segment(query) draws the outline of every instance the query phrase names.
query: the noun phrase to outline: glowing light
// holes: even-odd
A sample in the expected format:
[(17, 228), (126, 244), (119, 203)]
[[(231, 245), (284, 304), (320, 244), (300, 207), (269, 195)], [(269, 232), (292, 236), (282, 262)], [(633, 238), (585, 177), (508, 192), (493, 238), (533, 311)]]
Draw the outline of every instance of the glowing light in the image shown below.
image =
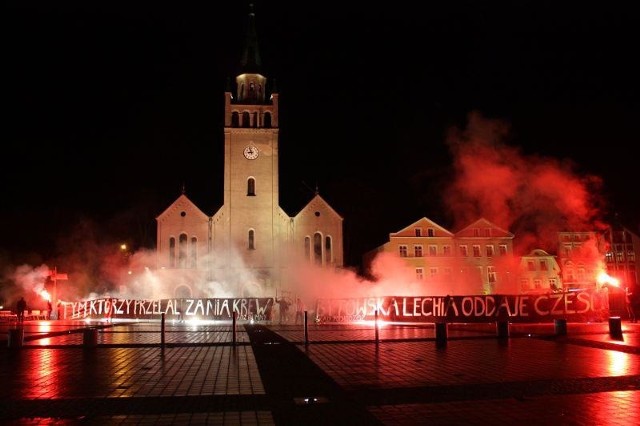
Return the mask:
[(602, 270), (597, 276), (596, 279), (598, 283), (598, 284), (603, 285), (607, 284), (612, 285), (617, 287), (621, 286), (619, 280), (613, 277), (612, 277)]
[(51, 296), (48, 291), (47, 291), (43, 289), (43, 290), (40, 291), (40, 296), (44, 299), (48, 301), (51, 301)]

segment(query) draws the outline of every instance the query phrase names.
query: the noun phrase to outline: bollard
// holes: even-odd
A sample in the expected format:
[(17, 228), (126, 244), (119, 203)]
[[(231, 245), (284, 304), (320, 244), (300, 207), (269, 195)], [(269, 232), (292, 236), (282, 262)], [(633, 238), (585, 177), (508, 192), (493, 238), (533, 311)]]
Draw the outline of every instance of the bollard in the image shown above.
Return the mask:
[(307, 312), (305, 309), (304, 314), (304, 339), (305, 345), (308, 345), (309, 341), (308, 336), (308, 321)]
[(554, 322), (555, 334), (559, 336), (563, 336), (567, 334), (567, 323), (566, 319), (555, 319)]
[(505, 338), (509, 337), (509, 325), (508, 321), (503, 320), (499, 320), (498, 322), (497, 320), (496, 327), (497, 337), (501, 338)]
[(96, 347), (97, 345), (97, 329), (93, 328), (88, 328), (90, 329), (84, 329), (83, 332), (83, 346), (86, 347)]
[(13, 348), (19, 348), (23, 346), (24, 340), (24, 330), (21, 326), (17, 328), (9, 330), (8, 343), (8, 347)]
[(621, 321), (621, 317), (617, 316), (619, 317), (610, 317), (609, 320), (609, 331), (610, 335), (612, 338), (621, 339), (622, 337)]
[(375, 340), (376, 344), (379, 343), (379, 330), (378, 315), (378, 311), (377, 308), (374, 312), (375, 318)]
[(438, 347), (442, 347), (446, 346), (447, 342), (447, 323), (445, 322), (437, 322), (435, 324), (436, 346)]
[(236, 322), (237, 314), (234, 310), (233, 314), (232, 323), (232, 342), (235, 347), (236, 344)]
[(165, 313), (162, 313), (161, 316), (161, 348), (164, 349), (165, 345)]

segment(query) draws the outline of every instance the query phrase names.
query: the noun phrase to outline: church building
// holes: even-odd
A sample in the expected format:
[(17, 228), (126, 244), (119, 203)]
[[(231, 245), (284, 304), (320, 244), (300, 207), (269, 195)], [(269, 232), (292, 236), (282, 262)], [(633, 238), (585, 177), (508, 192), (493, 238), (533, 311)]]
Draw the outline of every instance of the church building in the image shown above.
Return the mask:
[(168, 208), (157, 217), (157, 270), (163, 280), (170, 282), (174, 293), (171, 297), (228, 297), (271, 296), (280, 291), (285, 293), (295, 278), (292, 266), (305, 262), (323, 268), (341, 268), (343, 264), (343, 218), (317, 193), (295, 216), (291, 216), (279, 206), (279, 95), (263, 73), (258, 44), (254, 11), (249, 10), (246, 40), (240, 63), (240, 71), (224, 93), (224, 178), (223, 205), (212, 215), (205, 213), (188, 198), (184, 191)]

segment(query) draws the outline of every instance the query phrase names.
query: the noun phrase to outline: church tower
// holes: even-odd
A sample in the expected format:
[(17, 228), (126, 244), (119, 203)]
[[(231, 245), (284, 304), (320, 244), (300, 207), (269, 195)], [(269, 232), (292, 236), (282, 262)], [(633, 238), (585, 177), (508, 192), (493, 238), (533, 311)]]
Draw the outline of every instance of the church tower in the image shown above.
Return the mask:
[[(292, 218), (279, 206), (279, 126), (278, 93), (263, 72), (258, 43), (254, 10), (249, 10), (245, 44), (238, 73), (224, 92), (224, 177), (223, 204), (210, 218), (189, 199), (184, 191), (174, 203), (157, 217), (157, 272), (162, 279), (172, 283), (173, 293), (170, 297), (219, 297), (224, 291), (224, 297), (271, 296), (278, 290), (287, 292), (296, 279), (291, 272), (291, 265), (298, 266), (305, 262), (315, 267), (330, 268), (341, 268), (343, 264), (342, 218), (318, 193)], [(298, 290), (303, 283), (295, 282)]]
[(224, 252), (237, 249), (245, 267), (250, 268), (263, 284), (270, 285), (278, 274), (278, 257), (281, 243), (287, 240), (286, 223), (279, 207), (278, 142), (278, 93), (267, 90), (267, 78), (263, 75), (255, 24), (255, 13), (250, 9), (244, 50), (242, 55), (239, 73), (235, 77), (235, 92), (229, 87), (225, 93), (224, 128), (224, 206), (213, 216), (212, 226), (214, 241), (213, 252)]

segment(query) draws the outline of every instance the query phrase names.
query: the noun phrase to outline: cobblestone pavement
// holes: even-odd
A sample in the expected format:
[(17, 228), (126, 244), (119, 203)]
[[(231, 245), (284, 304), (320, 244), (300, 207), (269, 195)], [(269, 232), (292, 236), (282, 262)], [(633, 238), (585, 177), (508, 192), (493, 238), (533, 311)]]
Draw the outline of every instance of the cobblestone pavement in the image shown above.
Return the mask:
[(0, 324), (0, 420), (5, 424), (274, 425), (332, 424), (429, 425), (519, 424), (562, 425), (640, 425), (640, 325), (622, 322), (622, 335), (614, 335), (608, 323), (568, 324), (562, 333), (552, 324), (510, 324), (508, 336), (500, 333), (495, 324), (448, 324), (444, 341), (432, 324), (386, 326), (376, 330), (372, 324), (295, 326), (238, 324), (235, 331), (230, 324), (196, 324), (145, 322), (95, 323), (55, 321), (26, 321), (22, 340), (14, 324)]

